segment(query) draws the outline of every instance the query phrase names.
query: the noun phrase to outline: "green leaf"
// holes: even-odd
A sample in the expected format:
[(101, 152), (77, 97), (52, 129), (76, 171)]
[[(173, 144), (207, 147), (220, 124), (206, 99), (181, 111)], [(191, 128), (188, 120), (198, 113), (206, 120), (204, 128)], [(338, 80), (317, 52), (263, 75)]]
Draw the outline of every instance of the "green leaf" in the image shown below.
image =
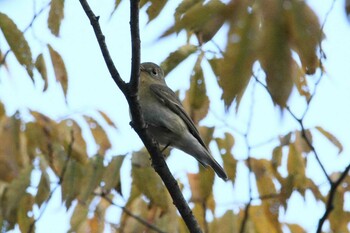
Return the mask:
[(26, 190), (30, 184), (30, 178), (33, 167), (32, 166), (28, 166), (26, 167), (20, 171), (20, 173), (17, 178), (12, 181), (6, 188), (4, 192), (0, 201), (3, 216), (11, 223), (15, 223), (16, 219), (16, 211), (18, 210), (20, 201), (26, 194)]
[(43, 91), (46, 91), (48, 87), (48, 79), (47, 70), (44, 58), (43, 59), (43, 54), (39, 54), (36, 60), (35, 65), (36, 68), (40, 74), (44, 82), (44, 86)]
[(145, 4), (145, 3), (149, 2), (151, 3), (148, 7), (146, 11), (149, 19), (148, 22), (149, 22), (156, 18), (161, 12), (167, 2), (168, 1), (161, 0), (163, 1), (157, 0), (141, 0), (140, 3), (140, 7), (144, 6)]
[(197, 51), (197, 47), (193, 45), (189, 44), (187, 44), (182, 46), (175, 51), (169, 54), (169, 55), (160, 65), (164, 71), (165, 76), (177, 66), (190, 55)]
[(53, 66), (56, 79), (61, 85), (65, 96), (67, 95), (68, 83), (68, 77), (65, 65), (63, 60), (60, 54), (49, 45), (48, 46)]
[(337, 147), (339, 151), (338, 152), (339, 155), (343, 150), (343, 147), (340, 141), (332, 134), (328, 131), (327, 131), (321, 127), (317, 126), (318, 127), (315, 127), (318, 131), (326, 137), (333, 145)]
[(103, 180), (105, 184), (103, 188), (108, 194), (110, 190), (114, 188), (115, 189), (120, 193), (121, 193), (121, 189), (120, 191), (121, 186), (120, 173), (120, 169), (123, 163), (125, 156), (123, 155), (119, 156), (116, 156), (112, 158), (111, 162), (110, 162), (105, 170), (103, 177)]
[(64, 0), (52, 0), (51, 3), (48, 20), (48, 26), (50, 30), (53, 35), (58, 36), (59, 34), (61, 22), (64, 17)]
[(19, 63), (24, 66), (28, 74), (32, 79), (33, 81), (33, 63), (32, 54), (28, 43), (25, 38), (23, 34), (18, 28), (17, 26), (6, 14), (0, 13), (0, 28), (3, 33), (6, 40), (14, 54)]
[(150, 158), (148, 152), (144, 149), (133, 153), (132, 158), (132, 186), (134, 186), (151, 201), (151, 205), (155, 205), (159, 207), (165, 211), (169, 208), (169, 195), (162, 181), (159, 176), (154, 170), (151, 166), (150, 162)]
[(70, 159), (66, 165), (66, 169), (62, 179), (61, 189), (62, 193), (62, 202), (63, 200), (68, 211), (71, 205), (73, 200), (76, 199), (83, 187), (82, 181), (86, 175), (84, 167), (79, 163), (73, 159)]
[(47, 173), (47, 172), (42, 170), (42, 173), (38, 187), (38, 189), (37, 193), (35, 197), (35, 203), (40, 207), (48, 198), (50, 194), (50, 179)]
[(98, 188), (102, 180), (104, 170), (103, 161), (103, 157), (99, 155), (98, 155), (91, 157), (88, 164), (84, 165), (84, 176), (82, 177), (81, 184), (81, 190), (79, 190), (79, 200), (85, 203), (90, 196), (92, 195), (94, 190)]

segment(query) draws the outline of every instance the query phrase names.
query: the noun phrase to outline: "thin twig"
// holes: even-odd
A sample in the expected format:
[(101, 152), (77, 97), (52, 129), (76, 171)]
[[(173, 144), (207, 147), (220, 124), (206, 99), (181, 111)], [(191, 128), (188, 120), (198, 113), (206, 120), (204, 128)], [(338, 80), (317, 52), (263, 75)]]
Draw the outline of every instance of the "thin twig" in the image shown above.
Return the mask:
[(114, 203), (112, 199), (108, 197), (105, 193), (93, 193), (98, 196), (99, 196), (104, 199), (109, 203), (114, 206), (118, 207), (126, 214), (133, 218), (140, 223), (145, 226), (152, 230), (153, 230), (159, 233), (166, 233), (160, 229), (156, 226), (150, 223), (146, 220), (139, 216), (132, 213), (130, 210), (123, 206), (117, 205), (119, 204)]
[[(303, 137), (305, 141), (308, 145), (315, 156), (316, 159), (325, 176), (330, 183), (332, 182), (331, 179), (326, 170), (320, 159), (318, 154), (316, 150), (313, 146), (311, 141), (310, 140), (306, 135), (306, 131), (303, 122), (304, 118), (298, 118), (293, 112), (290, 108), (291, 107), (287, 106), (286, 109), (291, 116), (298, 122), (301, 129), (301, 132)], [(270, 96), (272, 99), (273, 97), (268, 87), (258, 79), (256, 75), (253, 75), (254, 79), (262, 86), (264, 87)]]
[(244, 138), (247, 149), (247, 156), (248, 176), (249, 196), (249, 201), (246, 205), (242, 222), (240, 228), (240, 233), (244, 233), (248, 221), (249, 215), (249, 210), (251, 206), (252, 200), (253, 202), (252, 191), (252, 185), (251, 176), (250, 176), (252, 172), (251, 159), (250, 153), (252, 148), (251, 147), (248, 136), (249, 136), (251, 129), (252, 122), (253, 116), (254, 102), (255, 104), (254, 97), (256, 85), (255, 81), (253, 84), (251, 95), (250, 113), (248, 119), (246, 133), (244, 134)]
[(74, 133), (72, 129), (71, 132), (71, 140), (68, 146), (67, 151), (67, 157), (62, 169), (60, 176), (59, 177), (58, 176), (59, 180), (57, 184), (50, 192), (48, 197), (42, 207), (38, 217), (31, 223), (29, 228), (27, 232), (30, 233), (34, 232), (34, 229), (35, 223), (39, 221), (45, 212), (50, 201), (53, 195), (58, 188), (62, 184), (63, 180), (63, 178), (67, 169), (69, 162), (71, 158), (73, 147), (74, 141)]

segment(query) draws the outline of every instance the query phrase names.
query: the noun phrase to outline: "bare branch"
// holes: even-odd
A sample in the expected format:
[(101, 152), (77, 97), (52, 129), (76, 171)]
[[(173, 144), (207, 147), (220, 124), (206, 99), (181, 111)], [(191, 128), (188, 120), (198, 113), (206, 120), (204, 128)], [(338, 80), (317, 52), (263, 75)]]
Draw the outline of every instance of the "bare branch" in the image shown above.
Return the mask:
[(113, 61), (109, 53), (107, 46), (105, 42), (105, 37), (103, 34), (98, 21), (99, 17), (95, 15), (88, 4), (85, 0), (80, 0), (80, 2), (85, 12), (88, 17), (93, 28), (98, 42), (105, 61), (108, 69), (114, 81), (124, 94), (127, 90), (127, 88), (126, 84), (121, 78), (118, 71), (114, 65)]

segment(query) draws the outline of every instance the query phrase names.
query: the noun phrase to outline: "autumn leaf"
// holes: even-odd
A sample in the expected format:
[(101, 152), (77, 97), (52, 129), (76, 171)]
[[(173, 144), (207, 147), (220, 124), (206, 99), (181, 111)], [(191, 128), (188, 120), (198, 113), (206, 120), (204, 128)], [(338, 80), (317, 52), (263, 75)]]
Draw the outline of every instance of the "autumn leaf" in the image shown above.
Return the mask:
[(319, 59), (317, 53), (317, 49), (322, 39), (322, 33), (320, 24), (317, 16), (313, 10), (308, 6), (306, 2), (300, 1), (290, 1), (291, 6), (285, 10), (285, 15), (287, 19), (287, 27), (290, 33), (289, 40), (291, 44), (293, 49), (297, 52), (300, 58), (302, 65), (304, 73), (309, 74), (314, 74), (316, 70), (320, 65)]
[(197, 49), (197, 47), (193, 45), (187, 44), (182, 46), (175, 51), (169, 54), (167, 58), (162, 62), (160, 66), (161, 66), (164, 71), (165, 76), (166, 75), (169, 73), (176, 67), (184, 60), (190, 55), (194, 53)]
[(205, 118), (209, 110), (210, 101), (206, 93), (206, 87), (203, 72), (201, 65), (202, 56), (199, 56), (193, 70), (190, 81), (190, 88), (187, 90), (185, 99), (183, 100), (184, 107), (196, 125), (204, 118)]
[(167, 2), (168, 1), (150, 0), (141, 0), (140, 3), (140, 8), (142, 8), (145, 4), (149, 2), (151, 3), (148, 7), (146, 11), (146, 12), (148, 16), (148, 22), (149, 22), (156, 18), (160, 13), (164, 7)]
[(340, 141), (332, 134), (328, 131), (327, 131), (321, 127), (320, 126), (316, 126), (318, 127), (315, 127), (318, 131), (326, 137), (332, 144), (338, 148), (338, 154), (339, 154), (343, 151), (343, 147)]
[(62, 87), (65, 97), (67, 96), (68, 82), (68, 77), (65, 65), (63, 60), (60, 54), (49, 45), (48, 46), (53, 66), (56, 79), (56, 81), (60, 83)]
[(87, 116), (84, 116), (84, 117), (87, 122), (97, 144), (99, 148), (97, 153), (100, 155), (104, 155), (106, 152), (111, 146), (110, 140), (109, 139), (105, 131), (102, 127), (96, 120), (91, 117)]
[(261, 30), (259, 44), (259, 61), (266, 75), (266, 83), (273, 102), (283, 108), (287, 106), (287, 101), (291, 93), (293, 86), (293, 80), (291, 66), (293, 62), (290, 49), (287, 42), (288, 40), (288, 35), (285, 29), (287, 25), (285, 18), (283, 16), (283, 5), (281, 1), (277, 0), (268, 0), (260, 3), (259, 8), (262, 17)]
[[(27, 214), (32, 211), (32, 208), (34, 203), (34, 199), (32, 195), (28, 193), (24, 193), (22, 198), (21, 199), (18, 204), (17, 219), (18, 225), (21, 232), (31, 232), (29, 231), (31, 228), (31, 226), (34, 222), (34, 217)], [(34, 231), (34, 229), (33, 229), (30, 231)]]
[(132, 172), (131, 170), (133, 180), (132, 181), (132, 186), (134, 186), (151, 201), (151, 205), (155, 205), (161, 208), (165, 211), (169, 208), (169, 196), (167, 191), (163, 183), (158, 175), (151, 166), (150, 162), (150, 158), (148, 152), (144, 149), (133, 153), (132, 160)]
[(37, 193), (35, 197), (35, 202), (39, 207), (46, 201), (50, 194), (50, 179), (47, 173), (47, 172), (42, 170), (42, 172), (38, 187), (38, 189)]
[(231, 152), (232, 148), (234, 144), (234, 138), (231, 134), (227, 133), (225, 133), (225, 138), (216, 138), (215, 140), (223, 160), (224, 170), (225, 170), (228, 177), (233, 182), (235, 182), (236, 176), (237, 164), (237, 160), (236, 160)]
[(30, 47), (21, 30), (19, 30), (17, 26), (6, 14), (0, 13), (0, 28), (4, 35), (6, 40), (9, 45), (11, 50), (14, 54), (17, 60), (21, 65), (25, 67), (26, 71), (33, 81), (33, 68), (32, 55)]
[(52, 34), (56, 36), (56, 37), (59, 36), (60, 26), (61, 26), (61, 22), (64, 16), (64, 0), (52, 0), (50, 6), (50, 8), (48, 20), (48, 26)]
[(36, 60), (35, 65), (36, 68), (40, 74), (44, 82), (43, 92), (44, 91), (46, 91), (48, 87), (48, 77), (47, 70), (44, 58), (43, 59), (43, 54), (39, 54)]
[(123, 163), (125, 156), (114, 156), (110, 162), (107, 166), (104, 173), (102, 180), (104, 181), (104, 185), (103, 188), (107, 193), (111, 192), (109, 191), (114, 188), (116, 190), (120, 193), (121, 193), (121, 184), (120, 173), (120, 169)]
[(238, 102), (236, 107), (238, 110), (239, 103), (250, 80), (252, 75), (252, 66), (256, 58), (256, 40), (252, 38), (256, 35), (256, 29), (257, 19), (255, 14), (248, 14), (247, 11), (242, 11), (239, 15), (239, 21), (234, 20), (230, 21), (230, 26), (228, 38), (229, 38), (225, 51), (222, 58), (215, 58), (208, 60), (217, 78), (218, 83), (223, 92), (221, 97), (224, 101), (226, 108), (230, 107), (234, 99)]
[(70, 221), (70, 225), (71, 227), (69, 231), (67, 232), (80, 232), (78, 231), (83, 222), (86, 220), (89, 210), (88, 206), (84, 204), (78, 202), (78, 203), (75, 207), (71, 218)]

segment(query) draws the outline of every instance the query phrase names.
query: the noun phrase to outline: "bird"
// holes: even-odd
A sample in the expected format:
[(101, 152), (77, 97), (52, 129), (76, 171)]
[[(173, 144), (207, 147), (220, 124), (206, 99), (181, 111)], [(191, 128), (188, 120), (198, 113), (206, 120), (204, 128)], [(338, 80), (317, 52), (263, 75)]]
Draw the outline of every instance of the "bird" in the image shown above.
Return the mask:
[(159, 66), (151, 62), (146, 62), (141, 64), (140, 65), (140, 77), (138, 89), (138, 98), (144, 120), (147, 126), (147, 129), (150, 134), (160, 145), (165, 146), (163, 150), (169, 146), (181, 150), (197, 159), (204, 167), (210, 166), (220, 178), (227, 182), (228, 178), (227, 175), (223, 169), (210, 153), (207, 147), (203, 141), (194, 123), (185, 110), (178, 97), (167, 85), (164, 78), (164, 72)]

